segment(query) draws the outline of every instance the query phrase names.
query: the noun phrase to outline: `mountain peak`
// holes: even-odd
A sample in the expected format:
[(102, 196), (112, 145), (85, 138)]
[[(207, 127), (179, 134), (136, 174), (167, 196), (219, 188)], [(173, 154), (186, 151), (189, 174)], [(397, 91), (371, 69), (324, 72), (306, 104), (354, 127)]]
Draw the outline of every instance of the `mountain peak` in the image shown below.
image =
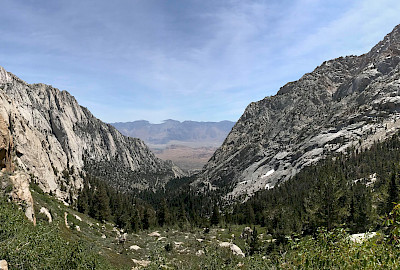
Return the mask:
[(400, 121), (395, 121), (400, 115), (400, 83), (400, 24), (368, 53), (360, 56), (341, 57), (325, 62), (310, 73), (306, 74), (296, 81), (287, 84), (281, 88), (275, 96), (267, 97), (260, 101), (251, 103), (227, 137), (225, 141), (205, 166), (198, 182), (228, 191), (227, 198), (232, 197), (248, 196), (261, 189), (272, 188), (294, 176), (303, 168), (327, 156), (331, 153), (344, 152), (351, 146), (366, 147), (379, 138), (384, 139), (400, 129)]

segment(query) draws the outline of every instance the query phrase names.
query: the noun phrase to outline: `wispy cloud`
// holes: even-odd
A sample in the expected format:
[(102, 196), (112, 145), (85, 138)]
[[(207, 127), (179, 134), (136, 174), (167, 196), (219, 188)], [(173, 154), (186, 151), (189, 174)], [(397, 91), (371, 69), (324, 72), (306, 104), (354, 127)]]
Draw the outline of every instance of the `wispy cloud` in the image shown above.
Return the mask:
[(240, 0), (218, 1), (183, 0), (167, 1), (156, 0), (120, 1), (116, 3), (104, 0), (90, 1), (20, 1), (4, 0), (1, 5), (8, 11), (3, 14), (0, 30), (0, 64), (29, 82), (44, 82), (69, 91), (76, 96), (79, 102), (93, 110), (97, 116), (108, 122), (147, 119), (156, 122), (169, 118), (181, 120), (237, 120), (247, 104), (273, 94), (288, 81), (297, 79), (303, 74), (310, 71), (325, 60), (343, 55), (364, 53), (399, 23), (400, 3), (394, 0), (366, 1), (329, 0), (325, 1), (309, 0), (256, 0), (244, 1)]

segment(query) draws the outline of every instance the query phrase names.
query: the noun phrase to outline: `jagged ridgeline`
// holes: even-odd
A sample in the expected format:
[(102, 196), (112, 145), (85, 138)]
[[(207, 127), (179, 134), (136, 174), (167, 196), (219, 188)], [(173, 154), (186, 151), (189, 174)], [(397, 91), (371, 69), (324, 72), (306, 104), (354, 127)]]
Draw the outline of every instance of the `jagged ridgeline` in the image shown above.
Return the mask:
[(374, 140), (390, 137), (400, 128), (400, 121), (396, 121), (400, 116), (400, 26), (396, 26), (393, 31), (367, 53), (363, 55), (342, 57), (325, 62), (310, 73), (306, 74), (297, 81), (286, 84), (275, 95), (249, 105), (221, 146), (206, 165), (197, 182), (200, 186), (221, 190), (228, 200), (242, 197), (248, 197), (258, 190), (271, 188), (291, 178), (303, 168), (334, 152), (343, 152), (353, 145), (361, 144), (362, 148), (370, 146)]
[(100, 177), (115, 187), (127, 190), (162, 187), (171, 178), (181, 176), (181, 171), (170, 162), (166, 162), (157, 158), (141, 140), (123, 136), (112, 126), (104, 123), (95, 117), (85, 108), (80, 106), (72, 95), (68, 93), (44, 84), (28, 84), (0, 67), (0, 115), (11, 134), (13, 140), (14, 154), (13, 160), (18, 169), (28, 172), (44, 191), (53, 193), (60, 198), (66, 198), (82, 187), (83, 177), (87, 173)]

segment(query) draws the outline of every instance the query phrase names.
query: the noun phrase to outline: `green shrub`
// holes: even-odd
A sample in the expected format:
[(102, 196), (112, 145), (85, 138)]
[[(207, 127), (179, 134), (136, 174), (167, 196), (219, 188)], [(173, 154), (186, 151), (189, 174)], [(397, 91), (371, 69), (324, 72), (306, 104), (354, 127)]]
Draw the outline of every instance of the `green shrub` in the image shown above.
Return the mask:
[(35, 226), (25, 218), (24, 214), (19, 210), (17, 205), (8, 202), (2, 197), (0, 197), (0, 258), (7, 260), (10, 269), (109, 269), (111, 268), (106, 261), (98, 255), (83, 241), (68, 241), (60, 236), (58, 224), (48, 224), (39, 220), (37, 226)]

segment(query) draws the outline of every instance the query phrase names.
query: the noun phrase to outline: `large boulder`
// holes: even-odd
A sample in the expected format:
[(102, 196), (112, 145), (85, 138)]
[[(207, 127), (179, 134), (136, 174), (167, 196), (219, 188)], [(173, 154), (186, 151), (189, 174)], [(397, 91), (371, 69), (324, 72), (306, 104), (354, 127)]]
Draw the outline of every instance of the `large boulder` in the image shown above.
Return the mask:
[(9, 177), (11, 181), (13, 188), (11, 192), (11, 196), (14, 201), (21, 205), (25, 208), (25, 213), (26, 217), (36, 225), (36, 219), (34, 211), (34, 204), (32, 195), (29, 188), (30, 180), (30, 176), (24, 172), (18, 171)]
[(0, 260), (0, 270), (8, 270), (8, 264), (6, 260)]
[(222, 242), (218, 245), (221, 247), (225, 247), (230, 249), (234, 255), (242, 257), (245, 257), (245, 255), (240, 248), (236, 245), (232, 243), (226, 242)]

